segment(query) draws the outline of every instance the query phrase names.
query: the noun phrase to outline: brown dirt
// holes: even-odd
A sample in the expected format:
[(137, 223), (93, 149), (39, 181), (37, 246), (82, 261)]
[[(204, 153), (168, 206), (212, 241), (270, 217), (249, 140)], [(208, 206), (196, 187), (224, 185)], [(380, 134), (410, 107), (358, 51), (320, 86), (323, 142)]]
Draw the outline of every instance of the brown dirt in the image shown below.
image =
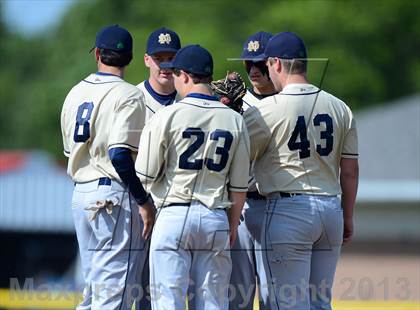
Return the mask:
[(420, 257), (414, 254), (408, 255), (370, 254), (344, 253), (341, 257), (337, 269), (334, 284), (333, 297), (338, 300), (420, 300)]

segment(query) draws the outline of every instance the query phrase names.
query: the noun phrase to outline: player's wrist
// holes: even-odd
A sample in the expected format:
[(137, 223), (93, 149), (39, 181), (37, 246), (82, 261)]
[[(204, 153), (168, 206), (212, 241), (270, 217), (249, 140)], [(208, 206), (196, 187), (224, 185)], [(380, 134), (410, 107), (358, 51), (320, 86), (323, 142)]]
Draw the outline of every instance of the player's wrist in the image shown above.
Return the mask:
[(137, 203), (140, 207), (142, 207), (146, 204), (149, 203), (153, 203), (153, 201), (150, 195), (151, 194), (147, 194), (147, 195), (138, 199), (136, 199)]

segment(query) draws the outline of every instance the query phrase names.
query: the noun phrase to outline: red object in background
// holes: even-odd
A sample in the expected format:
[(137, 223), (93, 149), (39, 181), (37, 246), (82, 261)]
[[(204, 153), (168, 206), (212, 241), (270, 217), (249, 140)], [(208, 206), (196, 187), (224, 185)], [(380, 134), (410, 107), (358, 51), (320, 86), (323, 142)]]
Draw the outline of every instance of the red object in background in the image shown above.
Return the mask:
[(14, 151), (1, 151), (0, 154), (0, 173), (4, 173), (16, 170), (22, 167), (26, 159), (26, 155), (24, 152)]

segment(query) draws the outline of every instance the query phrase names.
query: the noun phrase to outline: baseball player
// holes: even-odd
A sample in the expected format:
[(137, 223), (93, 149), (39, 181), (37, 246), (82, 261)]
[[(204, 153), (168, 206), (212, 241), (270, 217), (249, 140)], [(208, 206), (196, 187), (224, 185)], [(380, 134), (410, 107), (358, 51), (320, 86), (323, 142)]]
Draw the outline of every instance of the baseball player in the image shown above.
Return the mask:
[[(262, 100), (258, 106), (248, 109), (244, 115), (250, 137), (251, 147), (251, 159), (256, 161), (254, 170), (259, 192), (268, 198), (262, 241), (264, 252), (264, 264), (268, 278), (269, 300), (272, 309), (331, 309), (331, 289), (341, 245), (350, 241), (352, 233), (352, 214), (356, 196), (358, 180), (358, 154), (355, 121), (348, 106), (339, 99), (309, 83), (306, 77), (307, 55), (304, 43), (295, 33), (283, 32), (273, 36), (267, 44), (264, 54), (266, 58), (270, 77), (275, 87), (280, 93)], [(341, 192), (341, 202), (338, 196)]]
[[(232, 264), (232, 268), (231, 283), (235, 290), (230, 299), (230, 309), (253, 309), (255, 293), (258, 284), (260, 303), (260, 309), (266, 309), (269, 305), (264, 305), (263, 301), (267, 299), (268, 293), (266, 283), (266, 278), (263, 266), (260, 235), (265, 211), (266, 200), (264, 196), (260, 195), (257, 190), (254, 177), (252, 175), (249, 185), (249, 191), (247, 194), (247, 199), (243, 209), (241, 220), (238, 230), (238, 237), (231, 252)], [(265, 61), (262, 57), (265, 47), (272, 35), (266, 32), (258, 32), (248, 37), (243, 46), (243, 51), (240, 60), (243, 60), (252, 87), (248, 89), (243, 99), (243, 109), (245, 112), (248, 108), (259, 104), (262, 99), (275, 94), (275, 90), (272, 82), (270, 79)]]
[(240, 215), (246, 197), (249, 162), (249, 142), (243, 117), (218, 101), (211, 93), (209, 85), (212, 79), (213, 63), (212, 57), (208, 51), (199, 45), (189, 45), (179, 50), (171, 63), (160, 64), (166, 68), (173, 70), (175, 87), (182, 100), (171, 106), (157, 112), (146, 126), (142, 134), (139, 147), (146, 156), (138, 157), (136, 161), (136, 170), (140, 178), (150, 191), (159, 211), (151, 241), (150, 258), (152, 308), (161, 310), (168, 309), (185, 309), (187, 290), (191, 284), (194, 289), (190, 290), (189, 309), (228, 309), (228, 290), (231, 267), (229, 247), (235, 241)]
[(150, 234), (154, 219), (154, 206), (135, 173), (133, 157), (136, 153), (141, 130), (144, 126), (146, 111), (143, 95), (139, 89), (123, 80), (124, 69), (132, 60), (132, 37), (127, 30), (117, 25), (102, 28), (97, 35), (94, 50), (98, 71), (90, 75), (74, 86), (65, 99), (61, 115), (61, 124), (64, 148), (64, 152), (68, 159), (68, 173), (75, 183), (72, 201), (72, 208), (82, 265), (82, 271), (85, 282), (84, 297), (77, 309), (131, 309), (135, 295), (133, 290), (139, 282), (147, 251), (144, 251), (144, 243)]
[(265, 47), (272, 35), (272, 34), (266, 32), (260, 31), (248, 37), (243, 46), (243, 51), (241, 56), (239, 59), (244, 61), (244, 65), (250, 82), (252, 86), (247, 92), (243, 99), (244, 107), (243, 105), (244, 112), (250, 107), (257, 105), (264, 98), (276, 94), (276, 91), (268, 73), (268, 69), (265, 61), (262, 57)]
[[(149, 68), (149, 79), (144, 81), (137, 85), (144, 95), (146, 107), (146, 122), (160, 109), (174, 103), (177, 94), (173, 82), (172, 71), (169, 69), (163, 69), (159, 67), (162, 62), (170, 62), (173, 58), (175, 54), (180, 48), (180, 40), (178, 35), (171, 30), (164, 27), (156, 30), (151, 33), (147, 41), (146, 52), (144, 56), (144, 61), (147, 68)], [(144, 293), (142, 297), (136, 301), (135, 309), (146, 310), (151, 308), (149, 292), (150, 291), (149, 282), (149, 277), (148, 256), (143, 270), (142, 277), (142, 289)]]
[(147, 68), (149, 68), (149, 79), (144, 81), (136, 86), (141, 89), (145, 96), (147, 111), (146, 119), (148, 120), (157, 111), (161, 108), (170, 105), (175, 101), (177, 93), (175, 89), (171, 70), (160, 68), (160, 63), (166, 62), (170, 62), (173, 58), (175, 54), (181, 47), (179, 36), (173, 31), (164, 27), (158, 29), (151, 33), (148, 39), (146, 52), (144, 56), (144, 61)]

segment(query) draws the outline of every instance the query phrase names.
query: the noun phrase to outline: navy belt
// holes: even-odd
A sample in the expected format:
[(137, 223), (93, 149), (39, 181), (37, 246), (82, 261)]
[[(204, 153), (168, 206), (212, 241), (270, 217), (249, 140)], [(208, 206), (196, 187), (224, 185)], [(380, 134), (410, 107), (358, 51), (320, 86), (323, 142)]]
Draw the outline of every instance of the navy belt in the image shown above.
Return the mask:
[(176, 206), (186, 206), (186, 207), (191, 205), (191, 203), (170, 203), (170, 204), (163, 206), (162, 207), (162, 208)]
[(99, 178), (98, 183), (98, 185), (111, 185), (111, 179), (107, 177), (101, 177), (103, 178)]
[(295, 196), (304, 195), (300, 193), (293, 193), (279, 192), (280, 196), (283, 198), (289, 198)]
[(247, 192), (247, 193), (246, 197), (250, 199), (257, 200), (266, 200), (266, 197), (262, 195), (257, 191), (253, 191), (251, 192)]
[[(170, 203), (170, 204), (163, 206), (160, 208), (164, 208), (176, 206), (182, 206), (187, 207), (191, 206), (191, 203)], [(227, 212), (227, 209), (225, 208), (218, 208), (214, 209), (211, 210), (225, 210), (223, 211)]]
[[(102, 185), (106, 185), (110, 186), (112, 182), (113, 181), (109, 178), (107, 177), (103, 177), (98, 179), (98, 186)], [(97, 181), (95, 179), (94, 181), (84, 182), (74, 182), (75, 187), (76, 185), (77, 184), (83, 184)]]
[[(266, 197), (260, 194), (259, 193), (258, 191), (254, 191), (252, 192), (248, 192), (247, 194), (247, 198), (257, 200), (266, 200)], [(282, 192), (278, 192), (281, 198), (289, 198), (294, 196), (303, 195), (300, 193), (292, 193)]]

